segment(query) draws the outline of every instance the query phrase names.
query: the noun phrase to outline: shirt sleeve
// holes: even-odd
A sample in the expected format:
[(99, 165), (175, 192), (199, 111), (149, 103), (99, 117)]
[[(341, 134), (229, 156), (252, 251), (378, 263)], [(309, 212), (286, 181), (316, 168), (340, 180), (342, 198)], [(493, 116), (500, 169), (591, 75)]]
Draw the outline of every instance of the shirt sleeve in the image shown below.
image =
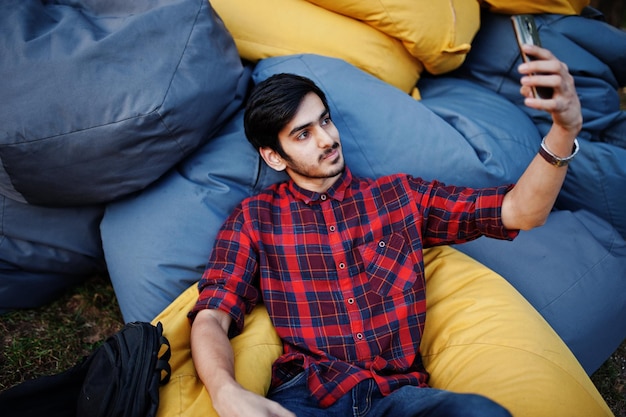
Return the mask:
[(423, 183), (417, 187), (417, 205), (423, 217), (422, 233), (423, 233), (424, 246), (429, 246), (462, 243), (484, 236), (497, 239), (510, 240), (514, 239), (520, 231), (507, 229), (502, 222), (501, 210), (504, 196), (514, 185), (474, 189), (465, 187), (448, 186), (436, 181)]
[(198, 284), (199, 296), (197, 301), (188, 316), (192, 322), (197, 313), (204, 309), (219, 309), (230, 315), (233, 320), (228, 336), (233, 337), (240, 333), (243, 328), (245, 314), (249, 313), (258, 302), (260, 294), (254, 282), (254, 278), (257, 274), (257, 257), (247, 230), (243, 212), (239, 206), (226, 221), (218, 233), (208, 264)]

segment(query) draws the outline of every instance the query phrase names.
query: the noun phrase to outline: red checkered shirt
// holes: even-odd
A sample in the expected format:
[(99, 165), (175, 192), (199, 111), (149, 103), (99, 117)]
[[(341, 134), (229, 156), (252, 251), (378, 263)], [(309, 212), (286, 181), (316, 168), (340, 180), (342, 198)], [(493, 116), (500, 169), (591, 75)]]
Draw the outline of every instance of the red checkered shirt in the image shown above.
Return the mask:
[(449, 186), (404, 175), (387, 176), (377, 180), (354, 178), (347, 169), (334, 186), (322, 194), (304, 190), (291, 181), (273, 186), (258, 195), (244, 200), (226, 221), (219, 233), (208, 265), (199, 284), (200, 297), (190, 316), (204, 308), (218, 308), (230, 314), (233, 319), (231, 337), (241, 331), (245, 314), (261, 301), (265, 303), (273, 323), (284, 344), (284, 353), (274, 364), (272, 385), (277, 386), (302, 371), (306, 371), (309, 388), (322, 406), (328, 406), (363, 380), (373, 378), (384, 395), (404, 385), (427, 386), (428, 375), (422, 364), (419, 348), (426, 314), (423, 248), (467, 241), (483, 235), (503, 239), (513, 239), (517, 232), (505, 230), (500, 215), (502, 198), (511, 186), (475, 190)]

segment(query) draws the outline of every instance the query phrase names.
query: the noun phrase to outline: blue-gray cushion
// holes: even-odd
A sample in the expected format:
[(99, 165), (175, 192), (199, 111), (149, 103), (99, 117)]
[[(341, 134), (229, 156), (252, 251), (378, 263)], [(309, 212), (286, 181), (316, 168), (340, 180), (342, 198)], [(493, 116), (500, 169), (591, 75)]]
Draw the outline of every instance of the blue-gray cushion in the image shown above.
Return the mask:
[(0, 79), (5, 80), (0, 85), (0, 193), (17, 201), (58, 206), (107, 202), (145, 187), (210, 138), (237, 109), (242, 101), (241, 90), (248, 82), (232, 38), (206, 0), (100, 1), (93, 0), (44, 2), (32, 0), (7, 0), (0, 3)]
[(207, 262), (218, 230), (228, 215), (241, 200), (284, 178), (264, 164), (258, 153), (247, 141), (243, 129), (243, 109), (219, 133), (215, 138), (161, 179), (139, 194), (107, 205), (101, 227), (103, 244), (110, 275), (124, 319), (128, 321), (150, 321), (187, 288), (199, 279)]
[(253, 77), (257, 81), (277, 72), (294, 72), (311, 78), (327, 92), (333, 120), (341, 134), (347, 161), (357, 175), (374, 177), (399, 172), (405, 172), (428, 179), (438, 179), (447, 183), (478, 187), (515, 182), (535, 154), (540, 142), (540, 136), (529, 118), (508, 100), (479, 85), (461, 80), (438, 78), (420, 80), (419, 87), (424, 100), (417, 101), (401, 91), (338, 59), (306, 54), (265, 59), (256, 66)]
[(95, 274), (106, 272), (99, 230), (99, 224), (104, 212), (104, 207), (99, 205), (68, 208), (57, 208), (37, 206), (21, 203), (0, 195), (0, 312), (18, 308), (34, 308), (53, 300), (69, 287)]
[[(417, 102), (402, 92), (339, 60), (310, 55), (261, 60), (252, 75), (257, 81), (277, 72), (294, 72), (313, 78), (327, 93), (332, 116), (340, 132), (348, 163), (356, 175), (375, 176), (402, 171), (459, 184), (480, 185), (514, 181), (536, 152), (540, 139), (536, 128), (522, 111), (492, 92), (468, 82), (444, 77), (419, 82), (425, 100)], [(101, 227), (107, 263), (126, 320), (150, 320), (199, 278), (212, 248), (214, 235), (234, 205), (260, 188), (285, 177), (270, 170), (245, 138), (240, 113), (216, 138), (157, 183), (138, 195), (108, 205)], [(606, 223), (599, 220), (591, 230), (576, 216), (555, 213), (538, 234), (524, 234), (519, 243), (528, 254), (516, 260), (513, 252), (501, 258), (505, 265), (525, 264), (534, 285), (522, 286), (519, 280), (511, 280), (538, 309), (564, 340), (569, 341), (587, 370), (607, 359), (621, 328), (614, 323), (623, 318), (624, 299), (615, 296), (623, 282), (626, 254), (616, 247), (605, 257), (597, 257), (603, 247), (611, 244), (615, 231)], [(541, 247), (544, 234), (568, 238), (568, 246), (551, 245), (549, 255), (537, 256), (531, 249)], [(561, 263), (587, 273), (580, 277), (555, 275), (553, 266)], [(591, 257), (577, 256), (591, 246), (597, 249)], [(578, 310), (573, 320), (572, 308), (577, 302)], [(566, 290), (573, 279), (578, 284)], [(588, 290), (591, 285), (594, 289), (591, 298)]]
[[(432, 80), (427, 87), (433, 89), (432, 105), (436, 112), (397, 89), (341, 60), (313, 55), (301, 55), (291, 57), (266, 59), (256, 66), (253, 75), (261, 79), (273, 71), (295, 72), (311, 77), (327, 92), (333, 118), (341, 134), (347, 160), (354, 174), (373, 177), (404, 171), (431, 178), (477, 186), (515, 181), (535, 153), (539, 135), (526, 116), (513, 105), (487, 89), (465, 82)], [(258, 154), (246, 140), (240, 114), (210, 142), (142, 193), (108, 205), (101, 227), (103, 243), (109, 271), (125, 319), (149, 321), (181, 292), (198, 279), (209, 256), (217, 230), (235, 205), (253, 192), (285, 176), (276, 174), (261, 161)], [(506, 117), (519, 127), (513, 136), (507, 126), (492, 123)], [(472, 106), (457, 105), (471, 100)]]

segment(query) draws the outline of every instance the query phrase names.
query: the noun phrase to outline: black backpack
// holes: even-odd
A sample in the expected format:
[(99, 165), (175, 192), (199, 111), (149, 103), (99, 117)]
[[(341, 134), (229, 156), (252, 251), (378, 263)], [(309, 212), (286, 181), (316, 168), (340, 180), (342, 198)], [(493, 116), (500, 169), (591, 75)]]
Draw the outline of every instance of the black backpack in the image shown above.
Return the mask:
[(58, 374), (42, 377), (27, 381), (0, 393), (0, 406), (1, 414), (6, 417), (155, 417), (158, 408), (159, 398), (159, 386), (168, 382), (171, 372), (169, 361), (171, 354), (168, 340), (164, 337), (161, 322), (155, 326), (146, 322), (127, 323), (123, 329), (107, 339), (101, 346), (70, 369)]

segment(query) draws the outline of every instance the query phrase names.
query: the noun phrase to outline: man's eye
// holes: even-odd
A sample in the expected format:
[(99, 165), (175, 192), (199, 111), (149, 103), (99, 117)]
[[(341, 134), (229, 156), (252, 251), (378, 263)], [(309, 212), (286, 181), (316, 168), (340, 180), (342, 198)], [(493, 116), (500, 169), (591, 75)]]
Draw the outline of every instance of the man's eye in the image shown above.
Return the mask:
[(322, 125), (326, 125), (332, 123), (332, 121), (330, 117), (327, 117), (322, 120)]
[(309, 133), (308, 131), (302, 131), (297, 137), (297, 139), (301, 140), (302, 139), (306, 139), (308, 137)]

